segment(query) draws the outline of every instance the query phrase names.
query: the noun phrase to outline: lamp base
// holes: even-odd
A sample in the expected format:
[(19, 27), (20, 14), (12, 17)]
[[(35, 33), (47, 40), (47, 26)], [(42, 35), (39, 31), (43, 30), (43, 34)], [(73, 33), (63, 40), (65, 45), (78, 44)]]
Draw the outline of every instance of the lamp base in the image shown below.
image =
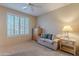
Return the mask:
[(68, 40), (69, 40), (69, 32), (65, 32), (65, 39)]

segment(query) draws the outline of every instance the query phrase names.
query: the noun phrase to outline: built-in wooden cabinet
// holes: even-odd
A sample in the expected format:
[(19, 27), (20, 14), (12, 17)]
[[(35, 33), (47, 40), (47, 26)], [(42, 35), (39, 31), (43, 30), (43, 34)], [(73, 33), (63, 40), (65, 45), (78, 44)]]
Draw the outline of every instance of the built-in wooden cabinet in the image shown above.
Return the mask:
[(41, 35), (43, 31), (44, 30), (40, 27), (35, 27), (37, 28), (33, 28), (32, 33), (32, 40), (37, 40), (40, 35), (41, 37)]

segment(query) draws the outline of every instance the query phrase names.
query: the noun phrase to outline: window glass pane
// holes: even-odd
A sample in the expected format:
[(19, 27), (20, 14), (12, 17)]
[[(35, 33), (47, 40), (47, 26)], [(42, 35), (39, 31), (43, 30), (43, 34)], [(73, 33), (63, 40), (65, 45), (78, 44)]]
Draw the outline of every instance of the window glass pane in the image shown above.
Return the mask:
[(15, 35), (19, 35), (19, 17), (17, 16), (15, 16)]
[(25, 17), (27, 18), (23, 17), (20, 17), (15, 15), (7, 15), (7, 35), (11, 37), (11, 36), (15, 36), (20, 35), (29, 34), (29, 18)]
[(29, 34), (29, 19), (27, 18), (25, 18), (25, 34)]
[(24, 18), (21, 17), (20, 20), (20, 34), (24, 34)]
[(14, 17), (12, 15), (8, 15), (7, 24), (7, 35), (9, 36), (13, 36), (14, 34)]

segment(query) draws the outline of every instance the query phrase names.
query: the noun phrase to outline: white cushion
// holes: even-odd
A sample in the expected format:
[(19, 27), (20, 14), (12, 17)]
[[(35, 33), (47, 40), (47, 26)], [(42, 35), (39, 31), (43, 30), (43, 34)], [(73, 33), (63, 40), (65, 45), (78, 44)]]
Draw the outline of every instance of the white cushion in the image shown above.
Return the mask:
[(54, 42), (53, 41), (53, 40), (42, 38), (39, 39), (50, 43)]

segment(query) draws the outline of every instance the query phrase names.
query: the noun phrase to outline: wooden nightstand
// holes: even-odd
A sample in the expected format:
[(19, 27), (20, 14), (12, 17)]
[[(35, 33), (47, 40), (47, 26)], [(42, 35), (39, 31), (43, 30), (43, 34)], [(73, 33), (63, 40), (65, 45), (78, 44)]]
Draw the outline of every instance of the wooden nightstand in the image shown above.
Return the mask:
[(76, 55), (76, 42), (71, 40), (67, 40), (61, 39), (60, 42), (60, 50), (62, 50), (66, 52), (68, 52), (74, 55)]

